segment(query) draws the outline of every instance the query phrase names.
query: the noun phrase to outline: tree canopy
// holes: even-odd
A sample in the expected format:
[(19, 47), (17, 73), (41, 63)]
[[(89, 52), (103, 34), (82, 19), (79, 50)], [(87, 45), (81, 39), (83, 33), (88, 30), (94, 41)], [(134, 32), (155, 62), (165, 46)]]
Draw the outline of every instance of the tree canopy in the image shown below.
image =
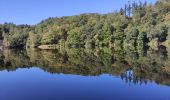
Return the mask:
[(105, 47), (117, 49), (122, 49), (139, 50), (143, 48), (148, 45), (151, 46), (157, 44), (156, 46), (158, 46), (166, 42), (166, 43), (170, 41), (170, 11), (170, 0), (159, 0), (153, 5), (147, 4), (147, 2), (141, 3), (143, 2), (130, 2), (125, 5), (125, 7), (121, 8), (119, 12), (115, 12), (107, 14), (100, 14), (94, 13), (88, 14), (84, 14), (73, 16), (57, 18), (51, 18), (44, 20), (36, 25), (32, 26), (26, 25), (16, 25), (11, 23), (7, 23), (0, 25), (0, 38), (4, 40), (4, 45), (7, 47), (16, 48), (37, 47), (41, 45), (59, 45), (56, 47), (73, 48), (101, 48)]

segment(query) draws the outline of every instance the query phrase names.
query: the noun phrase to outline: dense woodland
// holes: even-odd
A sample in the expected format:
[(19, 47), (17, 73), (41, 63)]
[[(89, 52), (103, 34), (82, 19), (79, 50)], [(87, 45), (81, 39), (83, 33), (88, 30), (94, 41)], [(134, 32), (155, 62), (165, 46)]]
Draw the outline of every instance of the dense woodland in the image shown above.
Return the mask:
[(95, 14), (97, 13), (89, 14), (83, 14), (75, 16), (64, 17), (58, 18), (51, 18), (44, 20), (36, 25), (31, 26), (29, 25), (17, 25), (10, 23), (5, 23), (0, 25), (0, 39), (3, 40), (4, 47), (15, 48), (35, 48), (44, 45), (50, 48), (85, 48), (89, 49), (100, 48), (105, 48), (105, 47), (116, 50), (133, 50), (138, 51), (142, 50), (146, 47), (149, 46), (156, 49), (159, 45), (169, 46), (170, 40), (170, 0), (159, 0), (154, 4), (147, 4), (147, 2), (130, 2), (125, 5), (126, 6), (120, 9), (120, 10), (113, 13), (105, 14)]

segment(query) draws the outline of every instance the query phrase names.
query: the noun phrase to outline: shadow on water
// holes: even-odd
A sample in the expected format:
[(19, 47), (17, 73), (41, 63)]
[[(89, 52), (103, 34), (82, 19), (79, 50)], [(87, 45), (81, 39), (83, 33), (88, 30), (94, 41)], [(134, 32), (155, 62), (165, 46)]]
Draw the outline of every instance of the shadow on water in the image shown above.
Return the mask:
[(41, 69), (42, 69), (47, 72), (52, 73), (56, 73), (73, 74), (87, 76), (97, 76), (103, 74), (108, 74), (116, 76), (120, 76), (122, 80), (123, 80), (127, 83), (138, 84), (147, 84), (147, 82), (151, 80), (154, 81), (159, 84), (170, 85), (170, 63), (169, 59), (170, 55), (167, 51), (167, 48), (161, 46), (160, 45), (159, 50), (155, 50), (149, 49), (146, 51), (139, 52), (133, 51), (113, 51), (109, 49), (106, 48), (101, 50), (95, 49), (96, 50), (78, 49), (44, 50), (40, 50), (36, 49), (23, 51), (21, 50), (9, 50), (7, 49), (0, 53), (0, 70), (14, 71), (18, 68), (31, 68), (32, 66), (36, 66)]

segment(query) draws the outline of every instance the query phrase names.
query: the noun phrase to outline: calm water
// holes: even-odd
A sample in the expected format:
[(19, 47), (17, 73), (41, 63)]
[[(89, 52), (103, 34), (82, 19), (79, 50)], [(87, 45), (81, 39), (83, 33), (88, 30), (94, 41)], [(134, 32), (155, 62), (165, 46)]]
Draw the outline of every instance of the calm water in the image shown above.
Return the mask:
[(0, 56), (1, 71), (0, 72), (0, 100), (170, 100), (170, 83), (169, 66), (168, 52), (162, 51), (148, 51), (147, 54), (142, 56), (137, 53), (125, 54), (125, 52), (112, 55), (111, 51), (81, 51), (77, 50), (61, 51), (35, 51), (37, 50), (29, 51), (21, 51), (5, 50)]

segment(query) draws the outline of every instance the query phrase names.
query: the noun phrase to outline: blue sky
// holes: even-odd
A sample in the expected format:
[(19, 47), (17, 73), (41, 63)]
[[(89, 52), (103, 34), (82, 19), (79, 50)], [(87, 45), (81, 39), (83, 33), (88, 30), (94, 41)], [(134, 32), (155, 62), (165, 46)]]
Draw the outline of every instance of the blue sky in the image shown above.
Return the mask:
[[(55, 17), (68, 16), (80, 14), (85, 13), (107, 13), (112, 12), (119, 9), (124, 6), (124, 4), (128, 2), (129, 1), (135, 1), (133, 0), (0, 0), (0, 22), (1, 24), (5, 22), (11, 22), (17, 24), (29, 24), (31, 25), (36, 24), (42, 20), (51, 17)], [(157, 0), (147, 0), (147, 1), (149, 3), (153, 3)], [(141, 0), (142, 2), (146, 1), (146, 0)], [(140, 0), (135, 0), (138, 1)]]

